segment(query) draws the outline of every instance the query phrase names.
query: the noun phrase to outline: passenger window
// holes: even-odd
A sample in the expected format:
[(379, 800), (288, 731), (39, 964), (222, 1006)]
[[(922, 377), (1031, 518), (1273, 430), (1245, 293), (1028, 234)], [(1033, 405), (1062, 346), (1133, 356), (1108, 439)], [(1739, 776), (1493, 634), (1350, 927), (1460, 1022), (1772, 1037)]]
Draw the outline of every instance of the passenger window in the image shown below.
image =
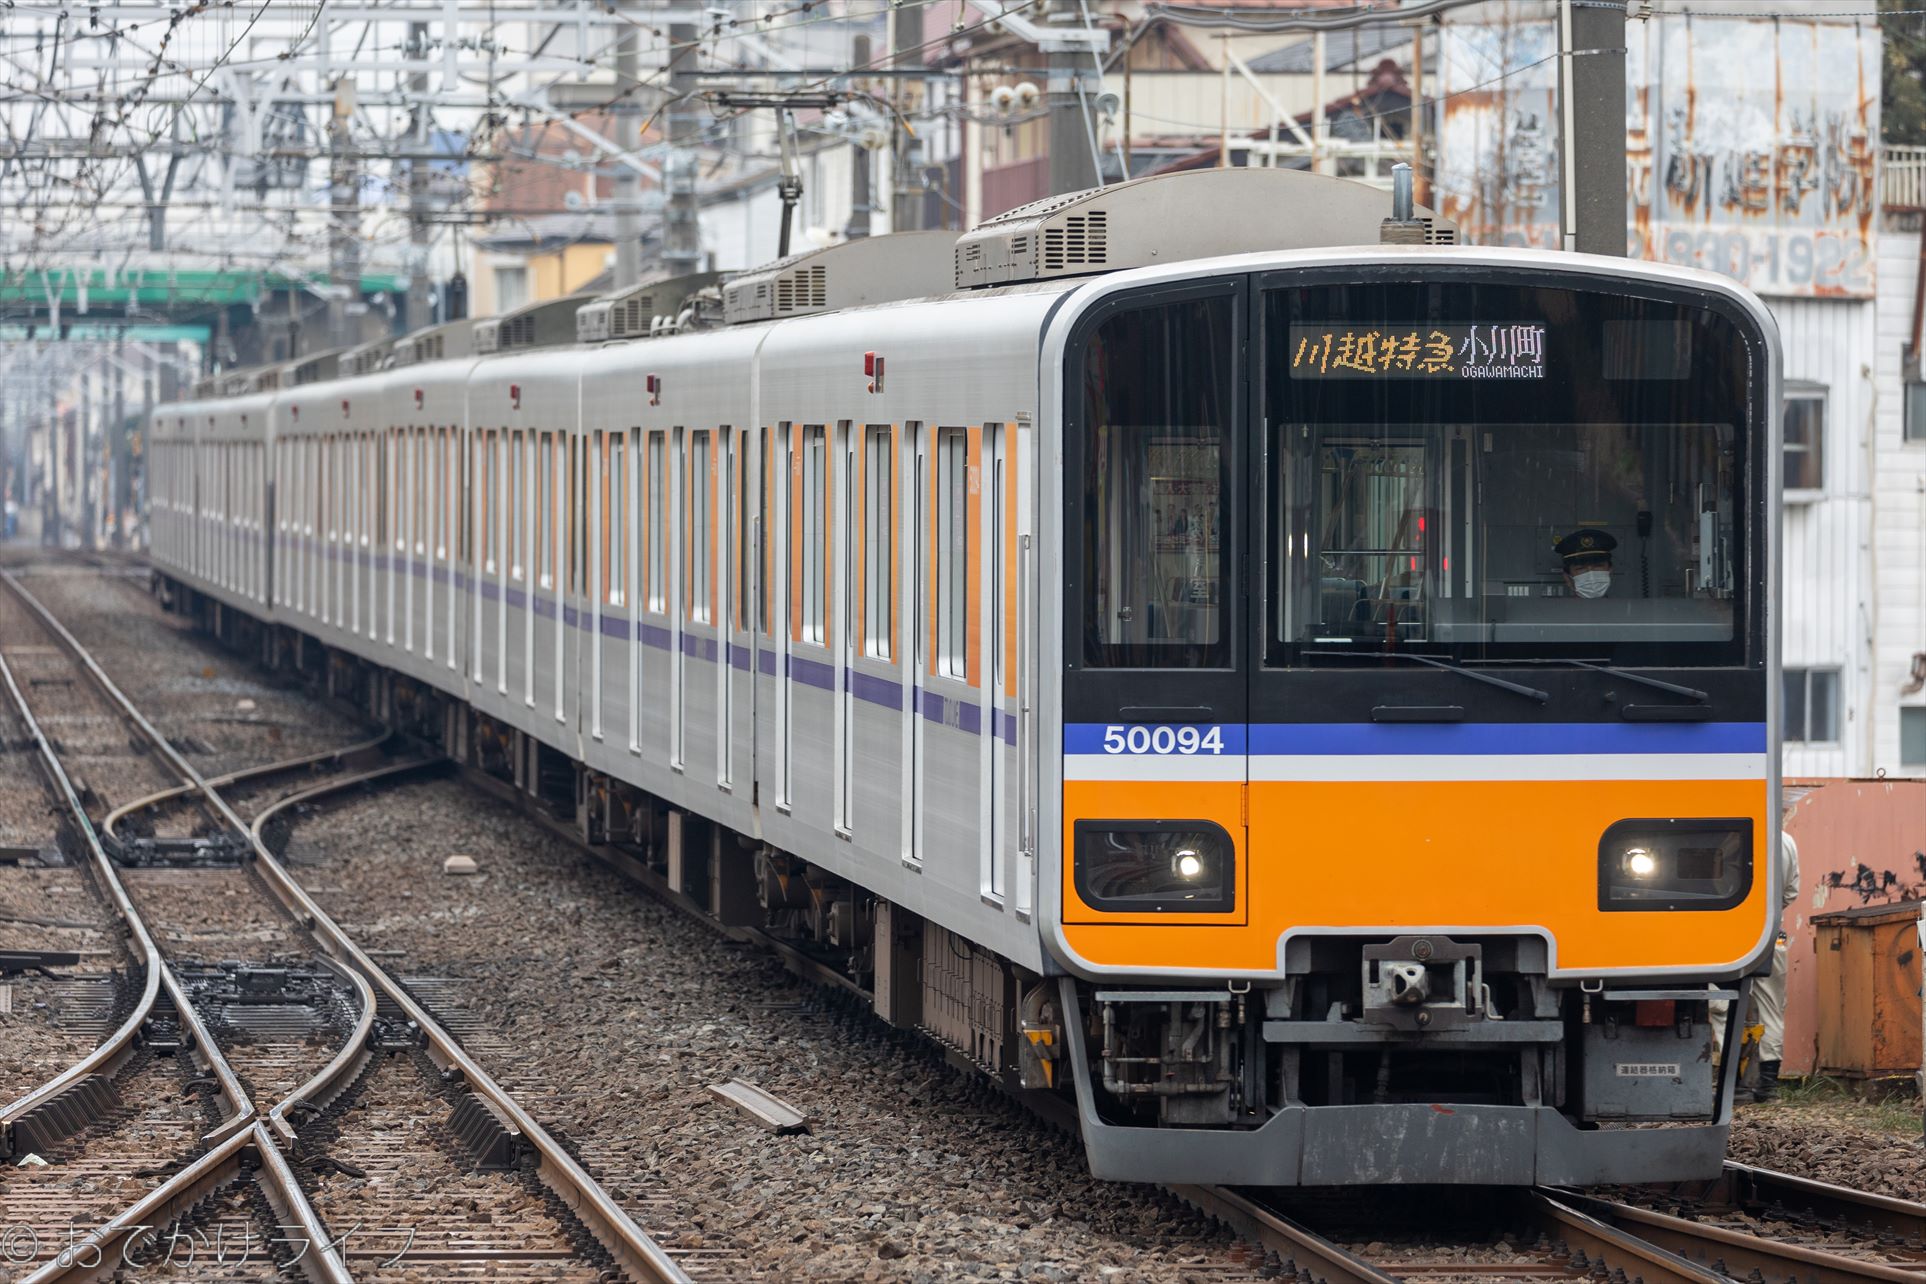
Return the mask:
[(894, 453), (893, 429), (888, 426), (869, 426), (866, 431), (864, 459), (864, 631), (865, 653), (872, 657), (887, 660), (892, 656), (893, 519)]
[(802, 532), (801, 640), (819, 644), (825, 641), (825, 585), (826, 563), (825, 523), (827, 454), (825, 427), (821, 425), (805, 425), (803, 432), (803, 464), (801, 512)]
[(705, 430), (691, 434), (690, 475), (690, 615), (696, 622), (707, 623), (712, 619), (711, 545), (713, 534), (710, 511), (713, 479), (711, 469), (711, 434)]
[(509, 456), (510, 464), (508, 491), (511, 500), (504, 515), (508, 525), (507, 542), (511, 578), (518, 581), (524, 579), (526, 552), (524, 545), (525, 515), (524, 508), (527, 498), (525, 451), (524, 434), (518, 430), (510, 434)]
[(937, 648), (938, 672), (944, 676), (960, 679), (968, 678), (969, 640), (968, 617), (968, 494), (969, 488), (968, 435), (965, 429), (948, 428), (939, 430), (937, 448), (938, 537), (937, 542)]
[(625, 502), (627, 494), (626, 475), (626, 442), (620, 434), (607, 434), (603, 436), (602, 451), (604, 465), (601, 486), (602, 520), (601, 525), (602, 575), (603, 598), (609, 605), (624, 605), (626, 579)]
[(552, 477), (551, 434), (543, 433), (537, 439), (535, 517), (536, 532), (532, 552), (535, 580), (539, 587), (547, 589), (553, 586), (552, 565), (553, 542), (551, 535), (552, 507)]
[(667, 611), (666, 588), (666, 554), (663, 474), (665, 459), (663, 433), (650, 433), (648, 466), (649, 488), (649, 555), (648, 606), (651, 611), (662, 612)]
[(1232, 372), (1235, 344), (1232, 298), (1217, 296), (1131, 309), (1105, 319), (1088, 342), (1082, 372), (1084, 416), (1082, 553), (1084, 660), (1091, 667), (1222, 667), (1230, 661), (1226, 608), (1230, 544), (1222, 517), (1229, 485)]
[(771, 602), (772, 586), (772, 546), (776, 537), (771, 522), (772, 488), (779, 483), (775, 468), (777, 434), (788, 431), (785, 426), (774, 433), (765, 428), (763, 432), (761, 467), (759, 471), (760, 514), (761, 532), (758, 554), (760, 561), (758, 581), (756, 627), (766, 635), (772, 634)]

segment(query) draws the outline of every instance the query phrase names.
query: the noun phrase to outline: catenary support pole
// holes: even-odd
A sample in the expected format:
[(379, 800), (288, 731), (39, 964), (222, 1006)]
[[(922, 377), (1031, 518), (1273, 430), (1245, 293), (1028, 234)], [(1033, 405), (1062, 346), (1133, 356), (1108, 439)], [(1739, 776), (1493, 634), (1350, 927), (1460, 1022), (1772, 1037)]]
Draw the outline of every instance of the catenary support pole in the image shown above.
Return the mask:
[[(613, 192), (615, 255), (613, 283), (619, 290), (639, 283), (641, 272), (641, 202), (640, 175), (632, 165), (616, 166)], [(638, 25), (627, 27), (618, 41), (615, 59), (615, 99), (612, 105), (615, 145), (622, 153), (632, 155), (640, 146), (641, 104), (638, 98)], [(622, 3), (617, 9), (633, 8), (632, 4)]]
[(1564, 146), (1561, 199), (1564, 249), (1623, 257), (1627, 252), (1626, 127), (1626, 17), (1624, 0), (1560, 0), (1561, 56), (1560, 60), (1561, 120)]
[(663, 267), (673, 277), (701, 271), (702, 255), (696, 180), (696, 146), (700, 126), (696, 70), (699, 49), (695, 24), (685, 21), (670, 24), (670, 102), (666, 111), (670, 151), (664, 170), (666, 189)]

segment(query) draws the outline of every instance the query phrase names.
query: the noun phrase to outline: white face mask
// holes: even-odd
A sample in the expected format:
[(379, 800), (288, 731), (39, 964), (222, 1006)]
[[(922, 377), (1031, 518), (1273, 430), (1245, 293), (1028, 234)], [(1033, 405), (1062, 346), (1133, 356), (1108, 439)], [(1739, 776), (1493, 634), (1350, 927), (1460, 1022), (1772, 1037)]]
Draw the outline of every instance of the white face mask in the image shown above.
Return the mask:
[(1573, 589), (1580, 598), (1595, 599), (1604, 596), (1608, 590), (1612, 577), (1610, 571), (1598, 570), (1587, 570), (1572, 576)]

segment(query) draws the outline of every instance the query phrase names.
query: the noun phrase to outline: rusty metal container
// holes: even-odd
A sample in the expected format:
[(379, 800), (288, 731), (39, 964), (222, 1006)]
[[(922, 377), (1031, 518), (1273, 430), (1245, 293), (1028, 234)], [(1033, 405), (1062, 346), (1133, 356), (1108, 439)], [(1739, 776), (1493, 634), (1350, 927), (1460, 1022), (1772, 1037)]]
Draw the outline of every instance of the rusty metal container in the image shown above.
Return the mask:
[(1909, 900), (1812, 915), (1817, 959), (1817, 1072), (1848, 1079), (1911, 1077), (1919, 1071), (1922, 1063), (1922, 1025), (1920, 936), (1921, 902)]

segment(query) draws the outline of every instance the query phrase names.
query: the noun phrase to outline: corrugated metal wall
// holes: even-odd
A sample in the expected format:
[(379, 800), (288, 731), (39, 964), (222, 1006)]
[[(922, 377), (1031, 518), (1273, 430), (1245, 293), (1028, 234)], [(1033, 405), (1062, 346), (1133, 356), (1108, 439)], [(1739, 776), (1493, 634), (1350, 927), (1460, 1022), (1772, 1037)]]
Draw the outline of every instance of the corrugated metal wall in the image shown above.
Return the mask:
[(1876, 420), (1876, 465), (1873, 476), (1871, 570), (1875, 580), (1875, 664), (1865, 703), (1874, 729), (1868, 771), (1915, 777), (1926, 776), (1926, 765), (1901, 763), (1898, 710), (1905, 706), (1926, 707), (1926, 690), (1905, 694), (1914, 654), (1926, 651), (1926, 441), (1904, 441), (1904, 348), (1912, 339), (1914, 298), (1920, 265), (1921, 235), (1917, 232), (1887, 232), (1878, 236), (1879, 328), (1875, 357), (1879, 398)]
[(1871, 755), (1866, 696), (1870, 685), (1872, 602), (1866, 553), (1870, 536), (1867, 443), (1875, 425), (1877, 403), (1872, 357), (1878, 345), (1877, 304), (1874, 300), (1769, 299), (1781, 329), (1787, 379), (1823, 384), (1827, 390), (1823, 489), (1815, 500), (1786, 504), (1782, 541), (1784, 574), (1783, 661), (1788, 668), (1830, 668), (1839, 670), (1838, 739), (1831, 742), (1787, 743), (1782, 759), (1787, 776), (1842, 776), (1866, 774)]
[(1833, 781), (1818, 781), (1787, 811), (1787, 828), (1800, 846), (1801, 892), (1783, 916), (1789, 963), (1784, 1071), (1801, 1075), (1813, 1068), (1816, 1036), (1815, 935), (1809, 919), (1817, 913), (1926, 897), (1926, 781)]

